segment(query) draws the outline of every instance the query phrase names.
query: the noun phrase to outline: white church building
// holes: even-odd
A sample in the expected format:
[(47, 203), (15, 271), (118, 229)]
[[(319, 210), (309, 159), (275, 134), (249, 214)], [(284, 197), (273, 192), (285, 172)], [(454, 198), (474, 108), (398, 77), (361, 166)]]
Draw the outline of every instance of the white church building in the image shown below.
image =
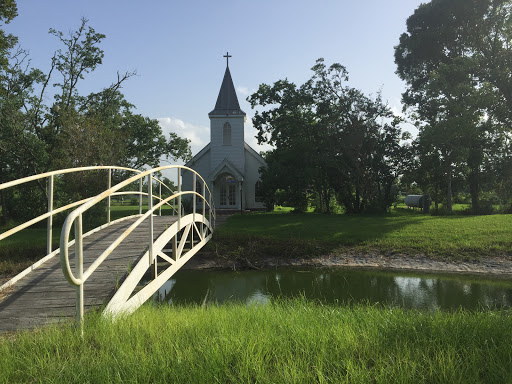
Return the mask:
[[(260, 209), (264, 208), (261, 196), (261, 185), (259, 168), (266, 165), (264, 159), (244, 141), (244, 125), (246, 121), (246, 113), (241, 110), (231, 76), (228, 63), (226, 69), (215, 107), (209, 114), (210, 122), (210, 142), (193, 157), (185, 166), (193, 169), (204, 178), (213, 194), (215, 207), (219, 209)], [(182, 178), (183, 190), (192, 190), (193, 176), (191, 172), (183, 172)], [(196, 181), (196, 191), (202, 194), (201, 184)]]

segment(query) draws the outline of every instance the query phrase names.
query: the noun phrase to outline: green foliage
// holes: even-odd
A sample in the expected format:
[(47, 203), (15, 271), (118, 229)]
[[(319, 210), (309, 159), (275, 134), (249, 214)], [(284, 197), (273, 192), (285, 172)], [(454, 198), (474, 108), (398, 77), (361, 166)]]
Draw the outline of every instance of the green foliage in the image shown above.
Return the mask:
[(30, 332), (18, 333), (0, 339), (1, 382), (31, 382), (43, 378), (49, 382), (159, 382), (288, 383), (330, 382), (421, 383), (444, 382), (454, 383), (481, 382), (502, 383), (511, 381), (510, 367), (512, 363), (512, 319), (510, 311), (454, 312), (426, 312), (374, 306), (329, 306), (298, 299), (287, 301), (275, 301), (266, 305), (235, 304), (203, 308), (198, 306), (144, 306), (131, 315), (113, 323), (102, 318), (99, 313), (86, 316), (83, 340), (77, 328), (69, 324), (53, 326)]
[(407, 21), (407, 33), (402, 34), (399, 45), (395, 47), (395, 61), (397, 65), (397, 73), (407, 84), (407, 89), (402, 98), (421, 132), (414, 143), (415, 161), (411, 166), (412, 178), (433, 196), (436, 206), (444, 193), (448, 210), (452, 210), (452, 194), (467, 186), (472, 199), (472, 209), (474, 213), (486, 213), (489, 207), (481, 207), (480, 194), (495, 188), (509, 176), (496, 166), (505, 159), (510, 159), (510, 138), (512, 94), (510, 90), (512, 81), (508, 73), (508, 64), (512, 58), (512, 50), (509, 43), (512, 38), (512, 2), (508, 0), (434, 0), (419, 6)]
[[(57, 169), (99, 165), (116, 165), (141, 169), (146, 166), (157, 167), (162, 157), (187, 160), (191, 157), (189, 141), (172, 133), (166, 139), (157, 121), (131, 112), (134, 107), (125, 100), (119, 89), (134, 73), (117, 74), (117, 80), (99, 92), (83, 95), (78, 92), (79, 83), (102, 63), (104, 53), (99, 44), (106, 37), (89, 26), (87, 19), (83, 19), (78, 29), (67, 34), (50, 28), (50, 33), (60, 41), (61, 48), (54, 53), (48, 73), (44, 74), (36, 69), (28, 69), (28, 54), (20, 49), (12, 53), (11, 46), (6, 49), (10, 56), (5, 65), (0, 65), (0, 183), (22, 177)], [(61, 201), (79, 200), (96, 194), (105, 189), (106, 176), (93, 173), (81, 174), (64, 176), (56, 191)], [(16, 207), (17, 199), (28, 191), (13, 187), (12, 191), (0, 191), (0, 201), (3, 223), (15, 216), (18, 221), (27, 215), (19, 216), (15, 210), (23, 210), (24, 206)], [(43, 208), (46, 204), (44, 180), (32, 186), (26, 198), (38, 198), (30, 203)], [(14, 17), (16, 9), (14, 2), (4, 1), (6, 8), (0, 11), (0, 20), (8, 21)], [(53, 100), (49, 103), (48, 88), (52, 85), (56, 90)], [(34, 93), (35, 84), (42, 89)], [(0, 34), (0, 50), (3, 43)]]
[(17, 15), (17, 6), (15, 0), (0, 0), (0, 69), (8, 64), (8, 59), (9, 51), (13, 48), (17, 41), (16, 37), (10, 34), (6, 34), (3, 30), (3, 24), (7, 24), (14, 19)]
[(258, 130), (258, 141), (274, 145), (276, 149), (267, 153), (265, 157), (268, 167), (262, 170), (263, 187), (267, 208), (278, 202), (276, 194), (278, 190), (284, 191), (286, 202), (298, 210), (305, 211), (309, 205), (311, 196), (317, 197), (319, 211), (331, 212), (333, 196), (350, 213), (370, 211), (386, 211), (396, 199), (392, 188), (408, 154), (408, 147), (400, 145), (401, 134), (399, 126), (400, 121), (382, 101), (380, 95), (375, 98), (367, 97), (357, 90), (344, 85), (348, 79), (348, 71), (338, 63), (327, 67), (320, 58), (312, 69), (314, 73), (311, 79), (299, 87), (287, 80), (279, 80), (271, 86), (264, 84), (260, 85), (259, 90), (248, 98), (253, 108), (259, 106), (266, 109), (256, 111), (252, 122)]

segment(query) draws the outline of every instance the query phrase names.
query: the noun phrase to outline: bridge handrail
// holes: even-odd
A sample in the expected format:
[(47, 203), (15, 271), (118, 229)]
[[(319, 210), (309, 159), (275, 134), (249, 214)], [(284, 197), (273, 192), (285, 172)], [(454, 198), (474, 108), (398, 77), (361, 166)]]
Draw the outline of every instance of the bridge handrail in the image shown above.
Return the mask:
[[(123, 240), (141, 223), (149, 217), (150, 221), (149, 252), (152, 258), (153, 232), (153, 226), (152, 217), (154, 212), (169, 201), (179, 197), (178, 210), (178, 229), (180, 229), (181, 209), (181, 196), (187, 194), (198, 196), (204, 201), (203, 206), (203, 212), (205, 211), (205, 207), (208, 206), (211, 219), (215, 220), (215, 210), (211, 192), (205, 180), (194, 170), (184, 166), (171, 165), (156, 168), (142, 172), (123, 181), (90, 199), (69, 214), (65, 220), (61, 231), (60, 246), (61, 266), (66, 279), (72, 284), (83, 289), (83, 284), (94, 271)], [(153, 207), (152, 198), (148, 199), (148, 211), (140, 217), (111, 244), (89, 267), (84, 274), (83, 267), (82, 214), (96, 204), (114, 194), (120, 189), (136, 181), (148, 176), (148, 181), (153, 179), (152, 174), (167, 169), (178, 169), (178, 192), (162, 200)], [(77, 277), (72, 273), (69, 258), (69, 236), (73, 223), (75, 226), (75, 256), (77, 259), (76, 268), (79, 276)], [(181, 191), (181, 170), (191, 171), (193, 175), (193, 191)], [(202, 195), (196, 192), (196, 179), (198, 176), (203, 183)], [(148, 195), (153, 196), (152, 191), (152, 182), (148, 183)], [(195, 216), (195, 202), (196, 198), (194, 198), (194, 207), (193, 212)], [(206, 191), (208, 191), (208, 200), (205, 199)], [(83, 295), (81, 301), (83, 302)]]
[(0, 184), (0, 190), (12, 187), (17, 185), (47, 177), (64, 174), (83, 171), (92, 170), (108, 170), (106, 169), (115, 170), (125, 170), (139, 173), (143, 171), (135, 169), (125, 167), (117, 166), (89, 166), (85, 167), (68, 168), (52, 171), (34, 175), (30, 176), (4, 183)]
[[(30, 176), (0, 184), (0, 190), (6, 189), (29, 182), (45, 178), (48, 178), (48, 211), (36, 217), (14, 227), (0, 234), (0, 241), (41, 221), (48, 219), (47, 238), (47, 255), (52, 252), (52, 217), (57, 214), (82, 204), (90, 199), (91, 197), (77, 201), (55, 209), (53, 209), (53, 177), (70, 173), (94, 170), (109, 170), (109, 182), (110, 182), (112, 170), (121, 170), (138, 173), (144, 172), (143, 171), (127, 167), (115, 166), (89, 166), (85, 167), (68, 168), (52, 171)], [(139, 188), (139, 191), (128, 191), (112, 194), (112, 196), (127, 195), (139, 195), (139, 206), (141, 209), (142, 201), (142, 196), (147, 196), (147, 193), (143, 192)], [(152, 177), (153, 180), (159, 183), (160, 191), (158, 196), (154, 196), (161, 201), (161, 188), (162, 186), (172, 193), (175, 192), (158, 178)], [(107, 210), (108, 212), (107, 223), (110, 223), (110, 201)], [(140, 208), (139, 214), (142, 212)]]
[[(47, 238), (47, 255), (52, 252), (51, 240), (52, 236), (52, 217), (56, 214), (79, 205), (90, 199), (88, 198), (77, 201), (56, 209), (53, 209), (53, 177), (69, 173), (93, 170), (109, 170), (109, 179), (112, 170), (122, 170), (139, 173), (143, 171), (131, 168), (116, 166), (89, 166), (87, 167), (81, 167), (62, 169), (30, 176), (4, 183), (0, 184), (0, 190), (6, 189), (14, 186), (41, 179), (48, 178), (48, 211), (45, 213), (23, 223), (0, 234), (0, 241), (24, 229), (45, 219), (48, 219)], [(137, 195), (137, 192), (132, 193)]]

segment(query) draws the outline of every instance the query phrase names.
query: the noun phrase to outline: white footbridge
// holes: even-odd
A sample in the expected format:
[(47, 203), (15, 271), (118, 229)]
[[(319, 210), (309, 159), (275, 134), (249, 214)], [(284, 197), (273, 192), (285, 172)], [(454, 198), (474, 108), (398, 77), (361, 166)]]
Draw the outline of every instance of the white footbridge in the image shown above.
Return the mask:
[[(30, 182), (45, 182), (48, 201), (46, 213), (6, 231), (0, 235), (0, 249), (3, 240), (28, 227), (42, 221), (47, 221), (47, 238), (46, 255), (7, 282), (0, 286), (0, 332), (31, 328), (47, 323), (59, 321), (75, 315), (78, 321), (82, 321), (86, 308), (102, 308), (105, 315), (111, 317), (131, 313), (153, 296), (157, 290), (211, 239), (215, 224), (215, 209), (210, 191), (204, 179), (192, 169), (182, 166), (166, 166), (143, 171), (121, 167), (95, 166), (60, 170), (19, 179), (0, 185), (0, 191)], [(97, 195), (59, 207), (54, 207), (54, 185), (64, 182), (67, 173), (96, 172), (101, 171), (107, 175), (106, 190)], [(111, 220), (112, 198), (137, 196), (139, 205), (137, 214)], [(106, 206), (105, 224), (84, 233), (83, 217), (92, 208), (99, 205)], [(60, 246), (56, 250), (52, 245), (54, 215), (70, 211), (63, 223), (60, 236)], [(154, 175), (167, 169), (177, 173), (177, 189), (172, 190)], [(193, 174), (193, 190), (182, 191), (181, 174), (185, 170)], [(124, 176), (124, 180), (112, 186), (113, 172)], [(189, 201), (189, 213), (184, 212), (184, 198)]]

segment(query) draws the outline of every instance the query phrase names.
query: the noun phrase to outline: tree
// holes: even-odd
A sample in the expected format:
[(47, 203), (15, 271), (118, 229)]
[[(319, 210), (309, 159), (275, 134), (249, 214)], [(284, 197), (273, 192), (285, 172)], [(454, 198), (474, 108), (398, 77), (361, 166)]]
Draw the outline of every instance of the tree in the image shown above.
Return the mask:
[(6, 34), (3, 28), (3, 24), (9, 24), (17, 15), (17, 6), (15, 0), (0, 0), (0, 68), (8, 67), (9, 59), (9, 54), (11, 49), (15, 46), (17, 42), (17, 38), (10, 34)]
[(278, 105), (275, 108), (256, 112), (252, 122), (258, 130), (258, 143), (266, 142), (277, 148), (266, 155), (268, 170), (263, 172), (262, 179), (264, 185), (271, 185), (276, 189), (285, 189), (288, 193), (288, 201), (298, 210), (305, 210), (308, 204), (307, 191), (318, 179), (318, 172), (320, 168), (322, 140), (316, 125), (317, 121), (314, 111), (313, 99), (311, 93), (307, 91), (306, 86), (299, 87), (285, 79), (278, 81), (272, 86), (261, 84), (257, 92), (247, 98), (253, 108), (257, 105), (264, 107), (270, 105)]
[(511, 123), (510, 116), (512, 95), (511, 80), (507, 69), (512, 57), (511, 45), (512, 33), (511, 2), (507, 0), (433, 0), (429, 3), (420, 5), (407, 21), (407, 33), (402, 34), (399, 45), (395, 47), (395, 61), (397, 65), (397, 73), (407, 84), (407, 89), (402, 98), (406, 107), (413, 112), (413, 118), (417, 121), (421, 131), (431, 131), (430, 134), (420, 135), (420, 147), (429, 146), (431, 154), (438, 153), (439, 165), (445, 168), (447, 204), (451, 212), (451, 178), (455, 167), (467, 167), (467, 181), (472, 198), (473, 209), (478, 212), (479, 198), (486, 159), (500, 149), (496, 147), (496, 137), (503, 134), (503, 125)]
[(268, 108), (255, 113), (253, 124), (258, 130), (258, 141), (272, 143), (276, 148), (266, 158), (268, 168), (261, 173), (265, 191), (281, 189), (287, 191), (289, 200), (297, 207), (304, 209), (308, 202), (309, 191), (316, 191), (323, 211), (330, 213), (331, 197), (336, 196), (338, 203), (344, 205), (347, 212), (354, 213), (372, 210), (385, 211), (395, 199), (392, 187), (399, 173), (405, 154), (404, 149), (399, 143), (401, 137), (399, 125), (400, 121), (381, 100), (380, 95), (373, 99), (352, 88), (345, 85), (348, 80), (348, 71), (341, 65), (336, 63), (327, 68), (321, 58), (312, 69), (314, 73), (310, 80), (299, 87), (285, 80), (278, 81), (272, 86), (261, 84), (259, 90), (248, 98), (252, 107), (260, 106)]
[[(83, 18), (80, 27), (69, 35), (50, 29), (50, 33), (58, 38), (63, 47), (52, 55), (50, 70), (45, 74), (38, 70), (29, 68), (30, 63), (25, 52), (20, 49), (12, 52), (7, 65), (0, 68), (0, 168), (2, 181), (62, 168), (96, 165), (117, 165), (141, 169), (147, 166), (157, 166), (162, 157), (187, 160), (190, 156), (189, 141), (172, 134), (166, 138), (156, 120), (132, 113), (133, 106), (127, 102), (120, 91), (122, 84), (135, 73), (119, 74), (111, 85), (97, 92), (84, 96), (79, 93), (80, 81), (102, 63), (103, 51), (99, 46), (105, 36), (87, 25), (88, 21)], [(63, 185), (67, 185), (62, 198), (66, 200), (72, 196), (82, 198), (96, 193), (105, 186), (104, 178), (92, 173), (86, 176), (69, 174), (63, 177)], [(46, 193), (46, 187), (42, 179), (38, 184), (41, 206)], [(3, 207), (16, 206), (5, 200), (14, 199), (16, 194), (2, 195)], [(54, 86), (53, 102), (47, 104), (50, 85)], [(33, 85), (40, 83), (41, 91), (36, 94)], [(7, 215), (9, 210), (3, 209), (3, 216)]]

